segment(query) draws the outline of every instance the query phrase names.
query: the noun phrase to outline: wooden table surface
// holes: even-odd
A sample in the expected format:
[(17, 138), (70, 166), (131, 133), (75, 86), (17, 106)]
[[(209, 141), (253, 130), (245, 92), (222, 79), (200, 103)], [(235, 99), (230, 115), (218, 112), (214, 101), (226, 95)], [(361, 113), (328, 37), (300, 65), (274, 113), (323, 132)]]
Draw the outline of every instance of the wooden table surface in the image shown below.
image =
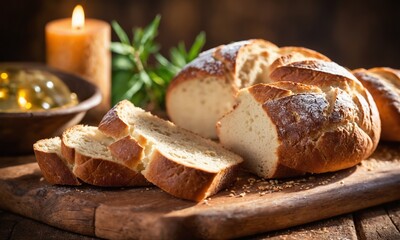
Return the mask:
[[(349, 214), (340, 216), (284, 230), (261, 234), (247, 237), (246, 239), (369, 239), (373, 240), (378, 239), (400, 239), (400, 201), (393, 202), (366, 209)], [(0, 239), (95, 239), (95, 238), (84, 236), (58, 229), (53, 227), (0, 209)], [(0, 168), (22, 164), (34, 161), (34, 157), (25, 157), (23, 158), (2, 158), (0, 162)]]
[[(247, 237), (243, 239), (290, 239), (294, 240), (313, 239), (364, 239), (379, 240), (400, 239), (400, 201), (393, 202), (353, 213), (328, 219), (284, 230)], [(83, 239), (97, 239), (61, 230), (39, 222), (8, 212), (0, 210), (0, 239), (11, 239), (15, 240), (24, 239)]]

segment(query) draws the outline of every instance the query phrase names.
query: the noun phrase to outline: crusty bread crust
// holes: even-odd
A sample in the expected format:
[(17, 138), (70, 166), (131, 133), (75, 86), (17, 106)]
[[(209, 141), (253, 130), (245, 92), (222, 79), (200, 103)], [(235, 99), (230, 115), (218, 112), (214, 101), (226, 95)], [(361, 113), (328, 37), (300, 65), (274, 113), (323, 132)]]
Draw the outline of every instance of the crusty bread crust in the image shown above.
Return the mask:
[(129, 126), (118, 116), (118, 112), (116, 108), (120, 105), (116, 105), (109, 111), (108, 111), (102, 119), (98, 127), (100, 131), (104, 133), (105, 135), (118, 139), (126, 136), (129, 135)]
[[(298, 61), (296, 58), (296, 61), (288, 61), (284, 62), (280, 65), (274, 65), (270, 77), (275, 81), (289, 81), (318, 86), (322, 91), (327, 93), (333, 88), (337, 88), (336, 92), (330, 95), (327, 95), (330, 106), (338, 107), (343, 109), (330, 109), (330, 111), (335, 110), (333, 117), (339, 117), (347, 115), (349, 121), (354, 121), (361, 130), (366, 134), (367, 140), (364, 158), (367, 158), (376, 148), (380, 138), (381, 128), (381, 123), (377, 106), (370, 93), (366, 90), (358, 79), (346, 69), (333, 62), (327, 62), (320, 60), (310, 60)], [(347, 114), (344, 109), (349, 109), (350, 101), (356, 106), (352, 116)], [(350, 100), (344, 99), (335, 99), (346, 95), (350, 96)], [(333, 105), (334, 102), (341, 105)], [(338, 121), (341, 119), (332, 119)], [(346, 117), (341, 120), (345, 121)]]
[(307, 48), (295, 46), (285, 46), (287, 47), (283, 47), (279, 48), (279, 54), (283, 56), (288, 55), (299, 54), (306, 58), (310, 58), (317, 59), (325, 61), (331, 61), (328, 57), (318, 52)]
[(110, 151), (112, 156), (116, 158), (122, 163), (126, 166), (131, 169), (137, 169), (137, 167), (140, 163), (141, 158), (142, 160), (143, 154), (143, 148), (136, 140), (129, 136), (126, 136), (117, 141), (116, 141), (108, 146), (108, 148)]
[[(58, 154), (46, 151), (38, 146), (36, 143), (33, 147), (36, 159), (43, 175), (46, 181), (52, 184), (67, 185), (81, 185), (80, 181), (76, 177), (65, 163)], [(41, 141), (45, 141), (48, 139), (40, 140)]]
[[(347, 101), (352, 99), (344, 90), (336, 89), (328, 93), (317, 92), (316, 87), (288, 82), (279, 82), (269, 85), (261, 84), (248, 88), (258, 102), (263, 103), (263, 108), (274, 123), (278, 130), (278, 136), (281, 143), (278, 150), (279, 163), (290, 168), (301, 171), (315, 173), (334, 171), (350, 167), (355, 165), (370, 155), (376, 146), (371, 138), (362, 128), (357, 125), (358, 109), (355, 104)], [(294, 87), (299, 89), (293, 93)], [(288, 88), (288, 84), (293, 86)]]
[(357, 69), (352, 72), (371, 93), (379, 111), (380, 116), (382, 123), (382, 130), (381, 139), (389, 141), (400, 141), (400, 71), (393, 69), (380, 67), (382, 68), (373, 68), (368, 70), (364, 69)]
[(102, 159), (98, 159), (85, 156), (79, 153), (76, 153), (76, 163), (73, 169), (74, 174), (80, 179), (84, 182), (96, 186), (111, 187), (134, 186), (147, 186), (151, 185), (143, 176), (143, 175), (125, 166), (115, 162), (107, 161)]
[(301, 176), (306, 174), (306, 172), (293, 169), (294, 168), (290, 168), (278, 163), (278, 164), (273, 175), (271, 175), (271, 178), (285, 178)]
[(200, 201), (205, 198), (214, 194), (225, 187), (234, 180), (239, 165), (232, 166), (220, 172), (207, 172), (202, 170), (176, 163), (173, 159), (169, 159), (158, 151), (155, 151), (152, 155), (148, 165), (142, 173), (148, 180), (165, 191), (176, 197), (194, 201)]
[(348, 71), (344, 68), (333, 62), (328, 62), (320, 60), (308, 60), (298, 61), (298, 59), (292, 63), (291, 56), (286, 56), (276, 60), (274, 64), (271, 67), (271, 73), (270, 77), (275, 81), (289, 81), (303, 83), (310, 85), (315, 85), (322, 88), (327, 87), (339, 87), (343, 89), (347, 89), (350, 87), (361, 86), (358, 80)]
[(69, 164), (74, 165), (75, 165), (75, 149), (73, 148), (71, 148), (65, 145), (64, 141), (61, 141), (61, 153), (62, 157), (64, 157)]

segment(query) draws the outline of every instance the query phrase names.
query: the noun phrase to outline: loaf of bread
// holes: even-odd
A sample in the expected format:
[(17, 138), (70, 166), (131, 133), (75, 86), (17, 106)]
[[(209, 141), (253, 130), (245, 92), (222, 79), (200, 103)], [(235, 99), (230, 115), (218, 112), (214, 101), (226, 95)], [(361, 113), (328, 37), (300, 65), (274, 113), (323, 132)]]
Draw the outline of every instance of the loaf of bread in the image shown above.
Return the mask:
[(400, 70), (384, 67), (377, 68), (373, 68), (368, 70), (364, 69), (359, 69), (353, 70), (353, 73), (370, 92), (375, 101), (380, 114), (380, 116), (382, 123), (382, 128), (381, 139), (388, 141), (400, 141)]
[(335, 63), (318, 59), (312, 59), (289, 55), (277, 59), (270, 67), (270, 79), (273, 83), (255, 85), (241, 90), (238, 95), (236, 108), (220, 119), (217, 125), (219, 139), (223, 145), (244, 157), (246, 167), (257, 175), (268, 178), (273, 177), (288, 176), (293, 174), (278, 174), (281, 165), (301, 172), (318, 173), (334, 171), (350, 167), (355, 165), (372, 154), (378, 144), (380, 133), (380, 122), (378, 110), (370, 94), (350, 72)]
[(220, 46), (209, 50), (203, 53), (196, 59), (191, 62), (173, 79), (167, 91), (166, 104), (168, 116), (177, 125), (199, 134), (204, 137), (217, 139), (215, 125), (219, 118), (232, 109), (235, 102), (235, 97), (237, 93), (241, 88), (250, 86), (259, 83), (266, 83), (271, 82), (269, 78), (270, 66), (274, 60), (281, 56), (289, 55), (300, 56), (307, 58), (319, 59), (327, 61), (330, 59), (319, 53), (312, 50), (300, 47), (287, 47), (279, 48), (270, 42), (258, 39), (253, 39)]
[(217, 143), (203, 138), (186, 130), (180, 128), (168, 121), (163, 120), (134, 106), (128, 101), (124, 100), (119, 103), (106, 114), (99, 125), (99, 130), (104, 134), (117, 140), (126, 137), (130, 137), (136, 140), (138, 144), (143, 147), (143, 156), (137, 168), (144, 176), (150, 182), (176, 197), (190, 200), (199, 201), (209, 196), (214, 194), (231, 183), (235, 177), (240, 163), (243, 161), (241, 157), (225, 149)]

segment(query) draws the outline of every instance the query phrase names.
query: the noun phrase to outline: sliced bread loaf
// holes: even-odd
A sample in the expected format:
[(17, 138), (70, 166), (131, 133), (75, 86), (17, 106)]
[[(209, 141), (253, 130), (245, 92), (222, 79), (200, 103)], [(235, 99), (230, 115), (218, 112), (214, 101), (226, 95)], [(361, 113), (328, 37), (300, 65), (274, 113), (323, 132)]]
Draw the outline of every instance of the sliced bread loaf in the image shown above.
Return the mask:
[(72, 171), (73, 165), (69, 163), (66, 159), (62, 157), (61, 152), (61, 140), (58, 136), (54, 138), (40, 140), (33, 145), (33, 147), (36, 159), (46, 181), (52, 184), (69, 185), (81, 185), (80, 181), (77, 178)]
[(110, 187), (121, 186), (146, 186), (150, 183), (144, 179), (142, 174), (136, 171), (136, 167), (141, 156), (142, 149), (135, 141), (128, 138), (123, 138), (115, 143), (114, 139), (103, 134), (95, 127), (89, 126), (77, 125), (68, 129), (62, 134), (61, 149), (62, 155), (70, 162), (74, 162), (73, 171), (76, 177), (89, 184), (97, 186), (106, 186)]
[(168, 88), (166, 100), (167, 113), (171, 120), (173, 122), (179, 126), (199, 134), (204, 137), (217, 139), (215, 125), (219, 118), (232, 109), (235, 102), (234, 98), (239, 89), (259, 83), (268, 83), (273, 81), (270, 78), (271, 66), (276, 59), (283, 56), (300, 57), (303, 59), (318, 59), (326, 61), (331, 61), (327, 57), (315, 51), (301, 47), (287, 47), (279, 48), (274, 44), (264, 40), (258, 39), (252, 39), (219, 46), (203, 53), (196, 59), (187, 65), (173, 80)]
[(217, 192), (231, 183), (234, 178), (239, 165), (242, 161), (241, 157), (225, 149), (220, 145), (210, 140), (205, 139), (193, 133), (178, 127), (172, 123), (161, 119), (134, 106), (127, 100), (121, 102), (108, 112), (99, 125), (99, 130), (107, 135), (118, 139), (126, 135), (130, 136), (136, 140), (144, 149), (144, 155), (142, 159), (142, 164), (138, 164), (138, 169), (145, 177), (148, 180), (165, 191), (177, 197), (195, 201), (199, 201)]
[(360, 119), (363, 110), (359, 109), (357, 97), (353, 99), (349, 93), (337, 88), (322, 91), (320, 87), (285, 81), (268, 84), (259, 84), (241, 90), (238, 95), (238, 104), (234, 110), (224, 116), (217, 125), (220, 140), (223, 145), (243, 156), (245, 160), (245, 166), (253, 172), (265, 178), (278, 177), (277, 171), (281, 165), (302, 172), (318, 173), (334, 171), (350, 167), (355, 165), (370, 155), (375, 148), (373, 136), (371, 137)]
[(352, 150), (365, 153), (363, 159), (367, 158), (376, 148), (380, 139), (381, 127), (381, 122), (376, 104), (370, 93), (367, 90), (355, 76), (345, 68), (333, 62), (329, 62), (317, 59), (312, 60), (308, 59), (302, 59), (298, 57), (288, 57), (285, 61), (275, 60), (281, 64), (272, 64), (270, 77), (273, 82), (284, 81), (288, 81), (302, 83), (320, 88), (325, 94), (330, 103), (330, 108), (334, 108), (333, 117), (339, 127), (343, 124), (352, 123), (364, 133), (363, 139), (367, 145), (358, 147), (362, 150), (354, 149)]

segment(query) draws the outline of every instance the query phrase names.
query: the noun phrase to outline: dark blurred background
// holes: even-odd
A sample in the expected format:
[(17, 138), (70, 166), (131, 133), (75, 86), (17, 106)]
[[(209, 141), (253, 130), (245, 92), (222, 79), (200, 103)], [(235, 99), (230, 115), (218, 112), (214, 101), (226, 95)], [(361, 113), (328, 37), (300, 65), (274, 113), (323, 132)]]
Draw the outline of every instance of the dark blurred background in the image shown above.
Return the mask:
[[(400, 68), (400, 1), (362, 1), (278, 0), (215, 0), (158, 0), (137, 1), (119, 0), (87, 0), (83, 1), (67, 0), (39, 0), (31, 1), (15, 0), (11, 1), (2, 1), (0, 9), (0, 61), (45, 61), (44, 25), (54, 19), (70, 17), (75, 4), (82, 4), (85, 10), (86, 17), (102, 19), (106, 21), (117, 20), (127, 32), (131, 32), (131, 27), (147, 25), (159, 12), (162, 16), (158, 40), (162, 46), (162, 53), (167, 54), (170, 47), (183, 40), (188, 46), (200, 31), (205, 31), (207, 36), (206, 49), (225, 43), (252, 38), (264, 38), (280, 46), (292, 45), (303, 46), (319, 51), (340, 64), (350, 68), (384, 66)], [(117, 40), (114, 34), (112, 40)]]

